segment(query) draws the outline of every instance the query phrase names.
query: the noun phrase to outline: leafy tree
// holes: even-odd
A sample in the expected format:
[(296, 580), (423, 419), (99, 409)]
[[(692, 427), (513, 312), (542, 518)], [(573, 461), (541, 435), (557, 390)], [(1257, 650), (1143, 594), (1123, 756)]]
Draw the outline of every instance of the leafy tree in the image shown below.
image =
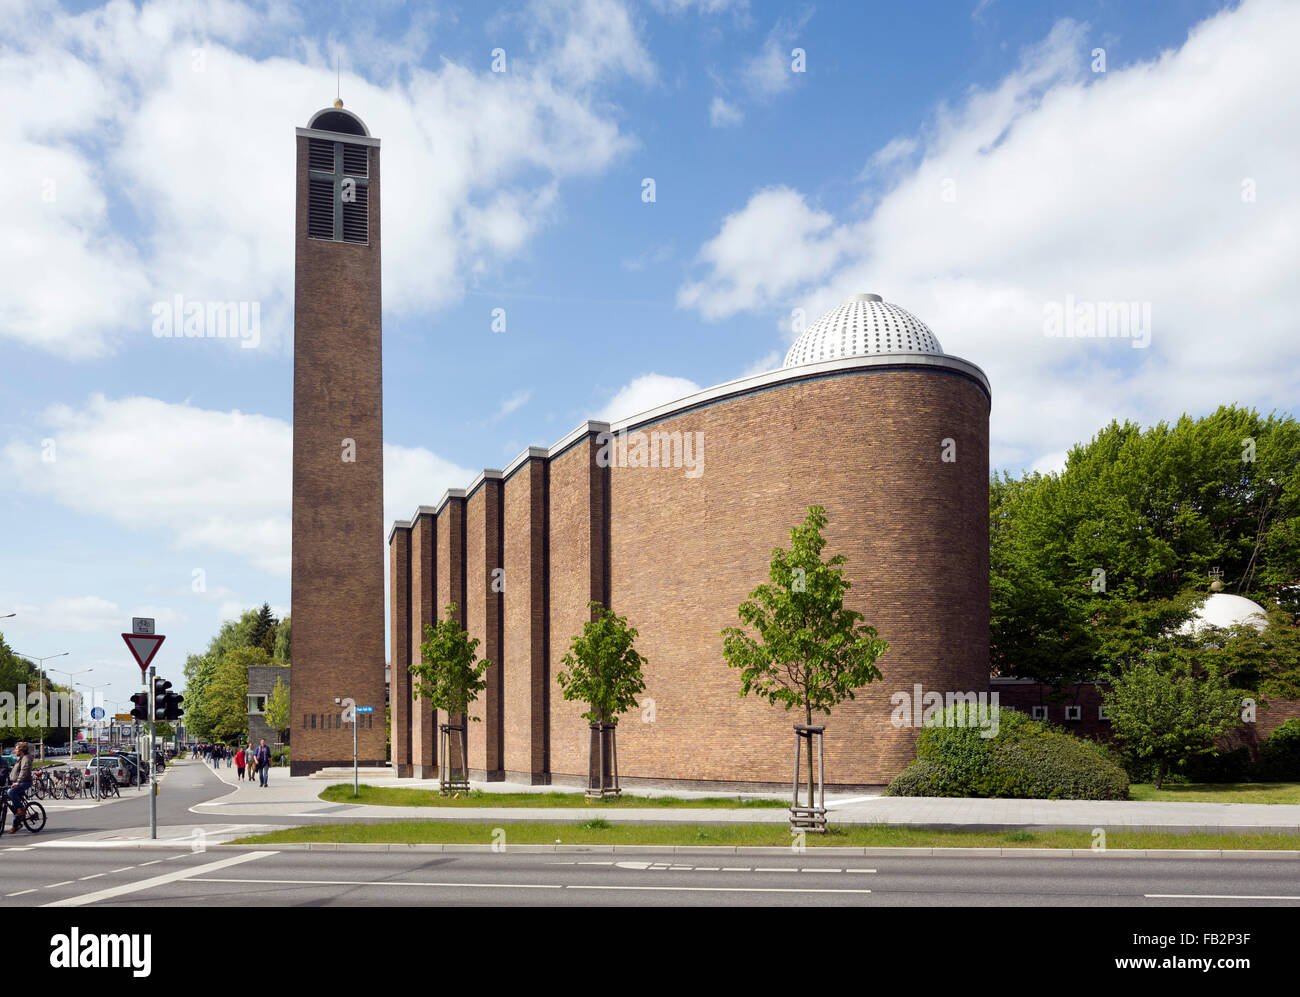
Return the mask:
[(639, 631), (628, 626), (626, 618), (617, 616), (597, 600), (587, 603), (594, 618), (585, 623), (581, 634), (574, 637), (562, 661), (563, 668), (555, 675), (566, 701), (586, 702), (590, 708), (581, 715), (591, 723), (617, 724), (619, 715), (637, 707), (636, 698), (645, 688), (642, 670), (645, 660), (633, 647)]
[(589, 788), (603, 796), (610, 788), (615, 795), (621, 791), (616, 781), (612, 787), (606, 783), (606, 769), (603, 762), (597, 763), (608, 738), (612, 754), (616, 754), (616, 727), (620, 715), (637, 707), (636, 697), (645, 689), (642, 668), (646, 660), (634, 649), (638, 631), (598, 601), (592, 601), (587, 604), (593, 617), (584, 624), (582, 633), (573, 638), (556, 678), (566, 701), (586, 702), (588, 710), (581, 715), (591, 723), (601, 725), (595, 732), (598, 744), (589, 748), (589, 771), (598, 771), (597, 786), (589, 779)]
[(1215, 741), (1240, 723), (1240, 692), (1229, 687), (1226, 680), (1215, 671), (1198, 673), (1186, 660), (1162, 661), (1158, 650), (1148, 659), (1131, 663), (1124, 668), (1104, 698), (1114, 734), (1134, 757), (1157, 762), (1156, 788), (1160, 789), (1170, 764), (1182, 765), (1195, 756), (1215, 753)]
[(1249, 409), (1222, 407), (1209, 416), (1141, 429), (1137, 424), (1112, 422), (1089, 442), (1072, 448), (1063, 473), (995, 477), (990, 483), (991, 658), (998, 673), (1033, 678), (1060, 689), (1106, 670), (1117, 645), (1131, 639), (1144, 603), (1173, 613), (1190, 592), (1203, 592), (1210, 568), (1222, 568), (1227, 589), (1296, 614), (1300, 611), (1300, 470), (1300, 423), (1288, 416), (1261, 416)]
[(753, 693), (788, 710), (799, 708), (810, 726), (815, 712), (827, 714), (842, 701), (855, 698), (855, 690), (882, 676), (875, 662), (889, 648), (859, 612), (843, 607), (844, 597), (852, 585), (843, 572), (844, 555), (836, 555), (823, 562), (821, 555), (827, 543), (821, 532), (828, 521), (822, 506), (809, 507), (804, 523), (791, 530), (792, 550), (773, 549), (768, 582), (757, 587), (737, 610), (742, 623), (758, 632), (758, 640), (739, 627), (724, 629), (724, 652), (728, 665), (741, 670), (741, 696)]
[[(429, 700), (433, 708), (447, 712), (449, 724), (459, 717), (462, 780), (468, 782), (467, 731), (468, 722), (478, 722), (480, 718), (468, 714), (470, 706), (486, 688), (484, 674), (491, 664), (487, 659), (477, 660), (476, 650), (480, 640), (470, 638), (456, 620), (457, 607), (454, 603), (447, 606), (437, 624), (426, 624), (424, 639), (420, 646), (421, 660), (408, 666), (413, 678), (412, 686), (414, 698)], [(451, 759), (443, 758), (443, 773), (450, 772)], [(443, 776), (444, 792), (448, 780)]]
[(477, 723), (480, 718), (468, 715), (469, 707), (486, 688), (485, 672), (492, 663), (486, 659), (477, 661), (476, 650), (481, 641), (469, 637), (456, 620), (457, 605), (449, 604), (437, 624), (427, 624), (421, 646), (421, 661), (408, 667), (414, 677), (413, 690), (415, 698), (428, 699), (432, 707)]
[(263, 715), (265, 723), (272, 729), (276, 731), (282, 744), (286, 740), (291, 726), (290, 700), (289, 691), (281, 677), (277, 677), (276, 682), (266, 701)]
[(246, 647), (232, 650), (221, 659), (206, 690), (205, 703), (209, 725), (207, 736), (219, 743), (232, 744), (246, 740), (248, 736), (247, 698), (248, 694), (248, 671), (249, 667), (270, 665), (270, 657), (262, 647)]
[[(810, 726), (814, 712), (828, 713), (843, 700), (855, 698), (855, 691), (882, 676), (876, 662), (889, 648), (859, 612), (844, 607), (844, 596), (852, 586), (842, 567), (846, 560), (843, 554), (821, 559), (826, 542), (822, 532), (828, 522), (823, 506), (808, 507), (804, 522), (791, 530), (791, 551), (774, 547), (769, 569), (769, 583), (759, 585), (737, 609), (741, 623), (758, 632), (757, 640), (744, 629), (732, 627), (722, 631), (726, 664), (741, 671), (741, 697), (752, 693), (787, 710), (799, 708)], [(808, 799), (812, 806), (814, 769), (811, 737), (808, 741)]]
[(291, 617), (287, 616), (277, 626), (273, 656), (276, 660), (287, 664), (291, 664)]

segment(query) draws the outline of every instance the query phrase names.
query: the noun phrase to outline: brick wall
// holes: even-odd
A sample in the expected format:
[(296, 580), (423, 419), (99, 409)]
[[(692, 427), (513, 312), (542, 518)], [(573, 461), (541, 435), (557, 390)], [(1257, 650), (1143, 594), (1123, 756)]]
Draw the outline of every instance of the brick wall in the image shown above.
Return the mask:
[[(352, 696), (358, 704), (382, 707), (384, 700), (384, 566), (377, 554), (383, 541), (380, 228), (381, 206), (379, 147), (370, 148), (370, 243), (366, 246), (307, 239), (308, 138), (297, 136), (293, 420), (292, 574), (295, 679), (292, 695), (294, 722), (292, 772), (302, 775), (324, 766), (352, 762), (352, 732), (339, 725), (336, 697)], [(359, 751), (363, 764), (383, 764), (386, 755), (383, 723), (360, 730)], [(355, 441), (355, 462), (343, 461), (343, 440)]]
[(409, 526), (396, 526), (392, 532), (389, 545), (390, 590), (392, 601), (390, 616), (390, 645), (391, 761), (398, 775), (404, 777), (411, 776), (411, 677), (408, 668), (411, 663), (411, 531)]
[(546, 749), (548, 676), (547, 635), (546, 562), (547, 466), (543, 456), (528, 460), (503, 485), (503, 558), (506, 569), (506, 590), (503, 602), (502, 692), (503, 768), (510, 780), (536, 784), (548, 781)]
[(504, 778), (501, 761), (502, 723), (501, 592), (499, 579), (494, 592), (493, 571), (502, 567), (501, 534), (502, 481), (499, 472), (485, 472), (486, 477), (467, 499), (465, 516), (466, 570), (465, 626), (469, 636), (480, 641), (477, 651), (478, 658), (492, 663), (484, 675), (487, 687), (470, 709), (470, 715), (480, 718), (468, 726), (469, 765), (472, 778), (497, 781)]
[[(412, 661), (419, 662), (426, 627), (435, 622), (435, 533), (435, 517), (422, 509), (413, 520), (411, 532), (410, 641)], [(432, 710), (427, 699), (413, 699), (411, 703), (411, 774), (417, 778), (428, 778), (435, 774), (437, 723), (436, 711)]]

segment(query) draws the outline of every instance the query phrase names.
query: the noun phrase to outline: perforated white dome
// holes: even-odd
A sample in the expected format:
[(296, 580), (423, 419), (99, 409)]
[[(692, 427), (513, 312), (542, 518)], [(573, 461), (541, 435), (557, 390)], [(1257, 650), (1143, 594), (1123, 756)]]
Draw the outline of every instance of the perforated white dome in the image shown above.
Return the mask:
[(823, 315), (803, 332), (790, 349), (785, 359), (784, 367), (843, 357), (906, 353), (942, 355), (943, 351), (930, 329), (907, 310), (886, 302), (877, 294), (856, 294)]

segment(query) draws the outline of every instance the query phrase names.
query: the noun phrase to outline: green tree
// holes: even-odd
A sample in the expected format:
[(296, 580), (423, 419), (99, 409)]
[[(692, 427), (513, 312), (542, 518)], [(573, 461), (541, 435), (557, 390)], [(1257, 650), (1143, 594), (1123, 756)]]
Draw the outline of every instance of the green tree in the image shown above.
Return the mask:
[(999, 674), (1033, 678), (1061, 689), (1108, 668), (1115, 643), (1129, 639), (1138, 606), (1148, 603), (1170, 609), (1191, 592), (1204, 592), (1210, 568), (1221, 568), (1228, 590), (1298, 614), (1300, 597), (1294, 581), (1300, 574), (1300, 423), (1290, 416), (1260, 416), (1256, 411), (1227, 406), (1199, 420), (1184, 416), (1171, 425), (1163, 422), (1144, 430), (1133, 422), (1112, 422), (1089, 442), (1072, 447), (1062, 474), (993, 477), (990, 486), (991, 658)]
[(281, 677), (277, 677), (275, 684), (266, 701), (263, 715), (265, 723), (272, 729), (276, 731), (282, 743), (286, 741), (291, 725), (290, 700), (289, 691)]
[[(759, 585), (737, 609), (742, 625), (757, 632), (757, 639), (739, 626), (722, 630), (724, 656), (728, 665), (741, 670), (741, 697), (752, 693), (787, 710), (800, 709), (807, 725), (811, 726), (814, 712), (829, 714), (841, 701), (855, 699), (855, 691), (882, 676), (876, 662), (889, 648), (860, 613), (844, 607), (844, 597), (852, 586), (842, 567), (847, 559), (841, 554), (822, 560), (826, 542), (822, 532), (828, 522), (824, 507), (809, 506), (804, 522), (791, 530), (791, 551), (774, 547), (769, 568), (769, 582)], [(814, 776), (812, 738), (808, 739), (808, 800), (812, 806)]]
[(469, 715), (469, 707), (486, 688), (485, 672), (492, 662), (477, 659), (476, 650), (480, 642), (477, 638), (470, 638), (456, 620), (457, 605), (449, 604), (437, 624), (427, 624), (421, 648), (421, 661), (408, 667), (415, 680), (412, 687), (416, 699), (428, 699), (432, 707), (454, 715), (464, 716), (468, 721), (478, 722), (480, 718)]
[(566, 701), (586, 702), (590, 708), (581, 715), (591, 723), (617, 724), (619, 715), (637, 707), (637, 697), (645, 688), (642, 670), (646, 660), (633, 647), (639, 631), (628, 626), (626, 618), (617, 616), (597, 600), (587, 603), (594, 618), (585, 623), (581, 634), (574, 637), (562, 661), (563, 668), (555, 675)]
[(271, 661), (266, 651), (260, 647), (235, 648), (227, 653), (218, 664), (206, 691), (205, 707), (209, 724), (207, 736), (219, 743), (232, 744), (246, 740), (248, 736), (248, 668), (269, 665)]
[[(448, 714), (447, 722), (459, 726), (461, 777), (455, 781), (468, 782), (468, 759), (467, 730), (468, 722), (478, 722), (480, 718), (469, 714), (470, 706), (486, 688), (484, 674), (491, 664), (487, 659), (477, 660), (476, 650), (480, 642), (461, 628), (456, 618), (457, 607), (454, 603), (447, 606), (437, 624), (426, 625), (420, 661), (409, 666), (413, 679), (412, 687), (414, 698), (429, 700), (432, 707)], [(451, 759), (443, 758), (443, 773), (451, 773)], [(443, 782), (444, 790), (450, 780), (444, 774)]]
[(1198, 672), (1187, 660), (1159, 660), (1169, 653), (1154, 652), (1149, 659), (1128, 664), (1103, 697), (1114, 734), (1133, 757), (1157, 762), (1156, 787), (1160, 789), (1170, 764), (1183, 765), (1192, 757), (1215, 752), (1215, 741), (1240, 723), (1241, 696), (1216, 671)]
[(277, 633), (278, 622), (274, 616), (268, 604), (264, 602), (262, 607), (258, 612), (248, 639), (249, 646), (262, 648), (267, 654), (268, 658), (274, 655)]
[(287, 616), (277, 626), (273, 656), (276, 660), (287, 664), (291, 664), (291, 617)]
[(562, 660), (563, 668), (555, 675), (565, 701), (585, 702), (589, 709), (581, 715), (597, 728), (593, 731), (597, 742), (589, 747), (589, 771), (597, 771), (598, 787), (589, 781), (589, 789), (603, 796), (608, 791), (621, 792), (616, 780), (613, 786), (607, 785), (605, 765), (600, 759), (608, 737), (611, 756), (616, 756), (617, 723), (620, 715), (637, 707), (637, 697), (645, 688), (643, 673), (645, 659), (634, 649), (638, 631), (598, 601), (592, 601), (587, 604), (593, 618), (584, 624), (582, 633), (575, 636)]

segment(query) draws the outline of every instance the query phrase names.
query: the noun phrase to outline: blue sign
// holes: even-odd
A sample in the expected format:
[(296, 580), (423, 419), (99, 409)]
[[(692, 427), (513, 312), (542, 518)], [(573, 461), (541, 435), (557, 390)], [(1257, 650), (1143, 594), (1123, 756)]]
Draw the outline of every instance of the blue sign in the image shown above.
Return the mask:
[(102, 719), (105, 715), (105, 710), (101, 707), (94, 707), (91, 711), (91, 718), (97, 720)]
[(354, 712), (357, 713), (367, 713), (365, 714), (373, 713), (374, 707), (355, 707)]

